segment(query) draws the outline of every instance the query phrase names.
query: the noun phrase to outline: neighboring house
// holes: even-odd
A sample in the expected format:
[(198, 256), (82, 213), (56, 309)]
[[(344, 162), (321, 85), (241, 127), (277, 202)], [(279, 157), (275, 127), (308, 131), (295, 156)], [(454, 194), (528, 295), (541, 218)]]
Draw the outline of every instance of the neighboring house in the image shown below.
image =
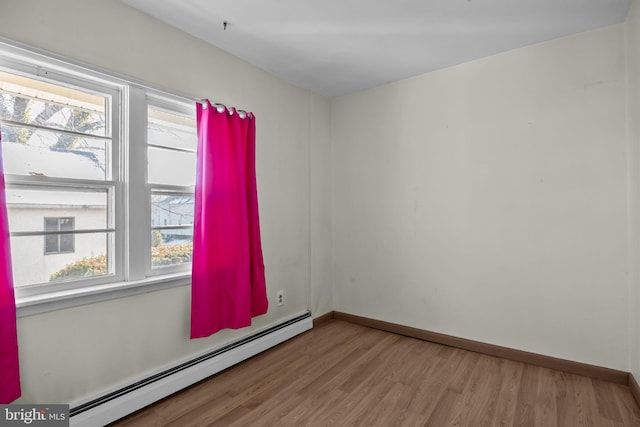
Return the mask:
[[(194, 201), (193, 197), (189, 197), (180, 195), (170, 196), (162, 196), (157, 198), (152, 201), (152, 226), (187, 225), (193, 223)], [(171, 229), (162, 231), (163, 244), (178, 244), (191, 242), (192, 229)]]
[[(19, 193), (9, 190), (7, 194), (7, 203), (9, 208), (10, 226), (12, 230), (33, 230), (58, 231), (53, 227), (57, 225), (59, 230), (70, 229), (90, 229), (104, 226), (106, 215), (105, 198), (103, 194), (73, 193), (75, 192), (50, 194), (28, 191)], [(78, 259), (105, 254), (107, 249), (107, 233), (74, 234), (72, 235), (16, 237), (11, 239), (12, 257), (30, 261), (28, 262), (13, 263), (14, 281), (19, 284), (31, 284), (47, 282), (52, 274)]]
[[(7, 190), (7, 201), (11, 231), (54, 231), (104, 228), (107, 221), (107, 194), (103, 192), (91, 192), (86, 190), (40, 191), (36, 188), (22, 189), (18, 190), (10, 186)], [(106, 233), (15, 237), (11, 238), (12, 256), (29, 262), (13, 263), (14, 282), (18, 284), (31, 284), (47, 282), (51, 274), (79, 259), (105, 254), (107, 249), (107, 238)], [(41, 174), (53, 176), (63, 174), (92, 179), (103, 179), (104, 173), (95, 154), (78, 150), (61, 150), (44, 146), (3, 141), (2, 147), (6, 168), (6, 173), (20, 175), (36, 175)]]

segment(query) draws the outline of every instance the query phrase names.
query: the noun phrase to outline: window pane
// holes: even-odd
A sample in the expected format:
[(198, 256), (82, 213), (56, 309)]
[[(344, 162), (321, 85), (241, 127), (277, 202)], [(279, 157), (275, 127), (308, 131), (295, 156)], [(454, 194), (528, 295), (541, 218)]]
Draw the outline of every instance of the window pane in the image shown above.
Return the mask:
[(173, 148), (189, 149), (195, 151), (197, 147), (196, 120), (194, 118), (166, 112), (149, 106), (148, 111), (148, 118), (147, 141), (148, 144), (158, 145)]
[[(20, 261), (13, 263), (14, 283), (16, 287), (44, 283), (75, 280), (112, 274), (109, 270), (110, 264), (107, 257), (108, 251), (108, 241), (113, 239), (112, 233), (89, 233), (74, 235), (75, 243), (74, 252), (45, 255), (42, 250), (42, 236), (12, 237), (11, 242), (12, 259)], [(62, 237), (66, 235), (46, 236), (46, 238), (53, 237)]]
[(63, 234), (58, 236), (59, 237), (60, 245), (60, 253), (65, 253), (74, 252), (74, 249), (75, 235), (71, 234)]
[(58, 227), (59, 223), (58, 218), (54, 218), (46, 217), (44, 219), (45, 227), (45, 231), (58, 231)]
[(152, 226), (173, 225), (184, 225), (193, 224), (194, 212), (194, 199), (193, 195), (174, 194), (170, 195), (154, 193), (151, 197), (151, 204), (152, 208), (151, 213), (152, 216), (151, 221)]
[(109, 228), (108, 213), (109, 215), (108, 193), (107, 189), (85, 190), (64, 190), (56, 189), (46, 190), (42, 187), (32, 188), (21, 186), (6, 188), (6, 197), (8, 209), (10, 228), (11, 232), (38, 231), (53, 231), (75, 229), (100, 229)]
[(60, 229), (61, 230), (72, 230), (76, 227), (74, 225), (75, 223), (75, 218), (71, 217), (64, 217), (59, 219)]
[(192, 259), (193, 241), (193, 231), (190, 227), (189, 229), (174, 229), (152, 230), (151, 235), (152, 246), (151, 251), (152, 268), (181, 264), (190, 263)]
[(195, 153), (188, 153), (162, 149), (153, 147), (148, 147), (148, 182), (154, 184), (172, 185), (181, 186), (195, 186), (196, 157)]
[(44, 130), (36, 130), (2, 125), (2, 151), (5, 170), (7, 174), (44, 176), (66, 178), (105, 180), (110, 178), (109, 164), (110, 140), (95, 138), (70, 136), (66, 134)]
[(45, 236), (45, 254), (54, 253), (58, 253), (59, 251), (59, 240), (57, 235), (49, 235)]
[[(103, 96), (6, 73), (0, 71), (0, 118), (22, 123), (67, 130), (101, 136), (109, 136), (106, 125), (106, 114), (109, 97)], [(22, 128), (20, 134), (24, 139), (27, 135)]]

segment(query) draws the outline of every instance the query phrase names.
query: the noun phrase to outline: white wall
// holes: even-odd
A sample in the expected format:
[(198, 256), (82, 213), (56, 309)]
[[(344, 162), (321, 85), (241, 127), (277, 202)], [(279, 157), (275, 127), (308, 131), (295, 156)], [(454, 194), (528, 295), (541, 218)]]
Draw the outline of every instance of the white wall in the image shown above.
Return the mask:
[(334, 305), (336, 310), (475, 340), (612, 368), (628, 370), (627, 191), (624, 25), (618, 25), (509, 52), (333, 100)]
[[(129, 76), (167, 90), (198, 98), (207, 98), (254, 112), (257, 118), (257, 168), (262, 234), (269, 298), (273, 301), (276, 290), (285, 289), (286, 303), (282, 308), (272, 304), (267, 314), (254, 320), (254, 328), (267, 325), (312, 307), (320, 311), (330, 310), (330, 267), (330, 179), (330, 165), (324, 163), (328, 157), (330, 104), (326, 99), (286, 83), (222, 51), (171, 28), (116, 1), (88, 0), (0, 0), (0, 36), (24, 43)], [(188, 340), (190, 288), (181, 287), (133, 297), (21, 318), (18, 323), (23, 396), (18, 402), (75, 402), (132, 381), (245, 334), (248, 330), (220, 332), (209, 339)], [(310, 151), (322, 154), (311, 162)]]
[(628, 113), (627, 117), (629, 135), (628, 161), (629, 167), (629, 187), (628, 191), (629, 201), (629, 278), (630, 282), (629, 305), (630, 327), (629, 326), (630, 368), (637, 381), (640, 381), (640, 5), (638, 1), (634, 0), (630, 9), (626, 24), (626, 33)]

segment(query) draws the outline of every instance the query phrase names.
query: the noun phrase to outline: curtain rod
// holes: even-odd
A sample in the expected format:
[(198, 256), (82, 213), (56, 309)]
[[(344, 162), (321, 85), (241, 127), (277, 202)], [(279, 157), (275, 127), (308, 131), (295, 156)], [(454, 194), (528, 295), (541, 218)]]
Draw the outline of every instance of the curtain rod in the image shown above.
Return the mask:
[(239, 117), (243, 119), (247, 117), (252, 118), (253, 114), (250, 112), (248, 113), (244, 110), (234, 108), (230, 108), (221, 103), (212, 103), (207, 99), (199, 99), (195, 101), (206, 106), (207, 103), (212, 106), (216, 108), (219, 113), (221, 113), (226, 110), (232, 115), (234, 110), (238, 113)]

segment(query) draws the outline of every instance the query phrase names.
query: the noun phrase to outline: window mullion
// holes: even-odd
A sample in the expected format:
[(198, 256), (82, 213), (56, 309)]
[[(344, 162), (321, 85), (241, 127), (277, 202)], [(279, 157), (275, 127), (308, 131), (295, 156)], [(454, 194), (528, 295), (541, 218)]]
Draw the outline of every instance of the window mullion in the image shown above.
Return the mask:
[(135, 87), (129, 87), (129, 117), (128, 136), (126, 166), (128, 174), (126, 178), (127, 188), (127, 219), (126, 223), (128, 240), (127, 261), (128, 280), (140, 280), (146, 277), (147, 265), (150, 261), (147, 254), (150, 250), (151, 240), (148, 232), (150, 225), (150, 203), (146, 187), (146, 172), (147, 156), (145, 140), (146, 136), (146, 95), (144, 91)]

